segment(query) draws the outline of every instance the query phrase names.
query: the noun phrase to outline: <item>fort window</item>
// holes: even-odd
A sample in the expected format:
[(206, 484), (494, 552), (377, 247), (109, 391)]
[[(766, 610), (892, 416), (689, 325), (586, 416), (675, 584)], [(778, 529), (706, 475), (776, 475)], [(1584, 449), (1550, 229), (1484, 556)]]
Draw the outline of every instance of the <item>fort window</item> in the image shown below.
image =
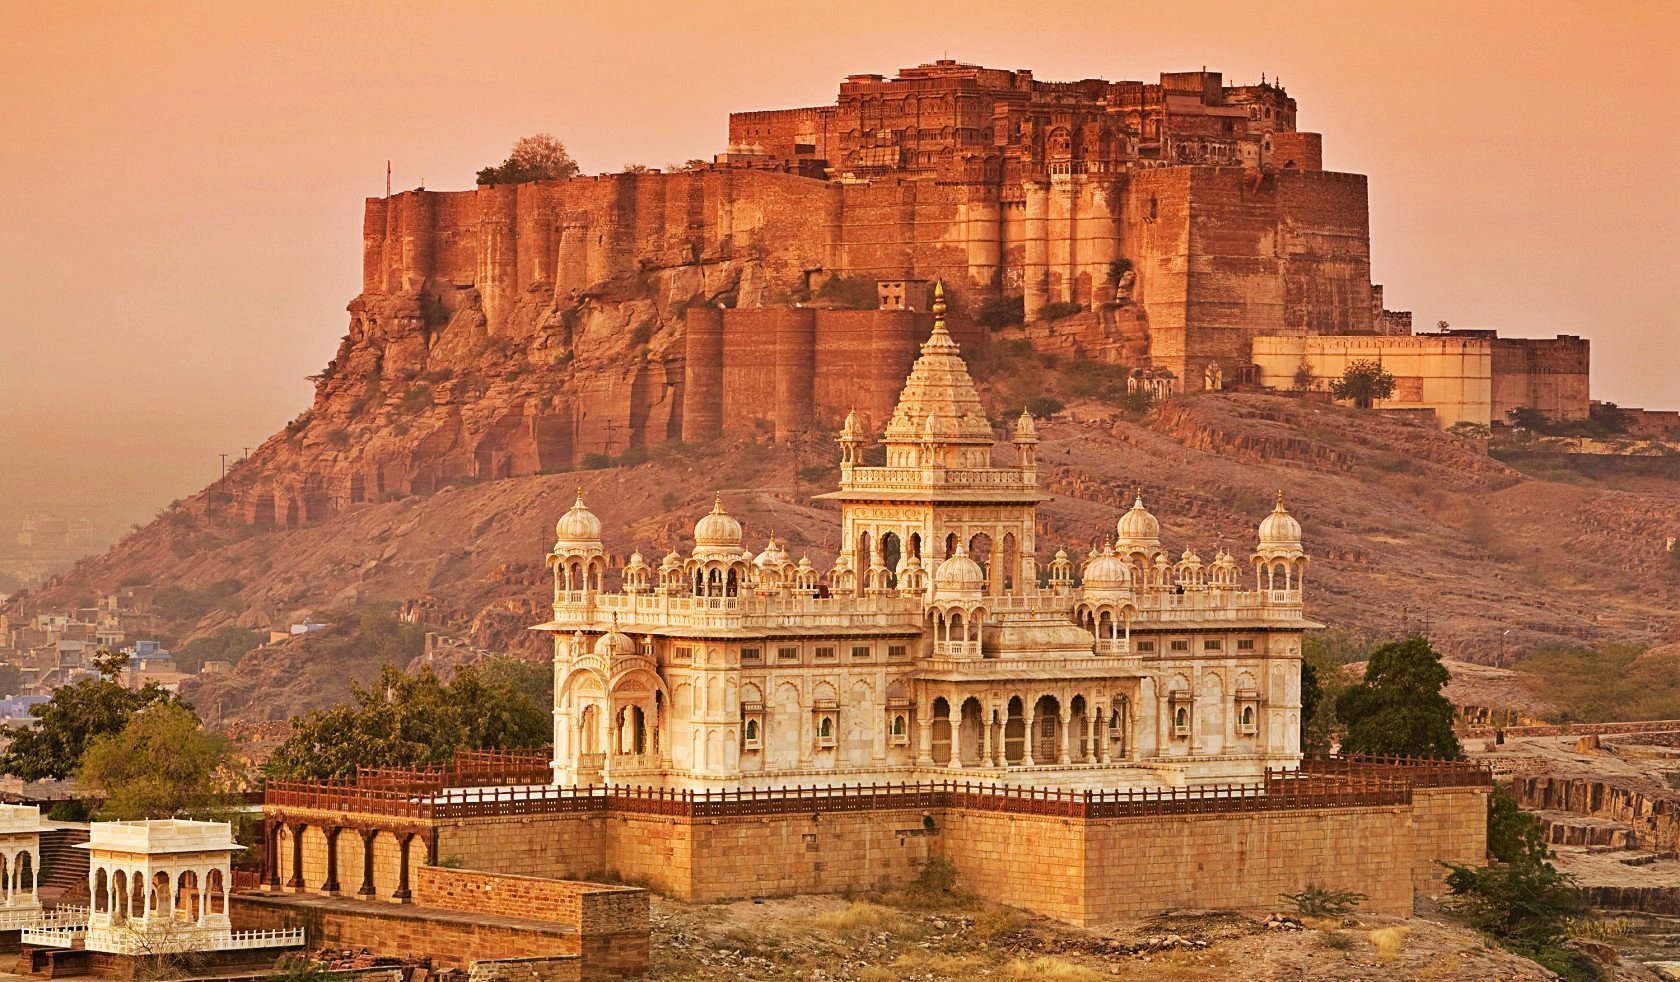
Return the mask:
[(1237, 692), (1235, 701), (1237, 709), (1238, 727), (1240, 734), (1253, 736), (1258, 733), (1258, 722), (1259, 696), (1257, 691), (1244, 689)]
[(819, 719), (816, 731), (817, 743), (818, 748), (831, 748), (835, 746), (834, 723), (832, 716), (824, 716)]
[(799, 659), (799, 649), (795, 646), (784, 646), (778, 648), (777, 659), (782, 662), (797, 662)]
[(872, 653), (870, 647), (865, 644), (860, 646), (852, 646), (851, 651), (851, 656), (855, 659), (861, 660), (870, 658)]
[(755, 647), (741, 648), (741, 660), (744, 662), (757, 662), (761, 661), (761, 649)]
[(1188, 708), (1184, 706), (1178, 706), (1174, 711), (1173, 719), (1174, 737), (1188, 737), (1190, 732)]
[(1170, 643), (1171, 650), (1175, 652), (1186, 652), (1190, 650), (1189, 639), (1172, 639)]
[(1223, 650), (1223, 644), (1222, 640), (1216, 639), (1208, 639), (1204, 641), (1204, 651), (1214, 652)]
[(888, 645), (888, 656), (889, 660), (899, 660), (908, 657), (908, 646), (903, 644)]
[(1136, 643), (1137, 650), (1141, 653), (1151, 653), (1155, 651), (1155, 642), (1151, 640), (1143, 640)]
[(692, 661), (693, 650), (692, 646), (686, 645), (678, 645), (673, 648), (672, 658), (673, 662), (688, 663)]
[(1254, 639), (1248, 638), (1243, 639), (1238, 639), (1236, 648), (1240, 651), (1251, 651), (1255, 650), (1255, 643)]
[(820, 660), (823, 659), (834, 659), (836, 656), (836, 648), (832, 646), (819, 646), (815, 648), (815, 657)]
[(748, 719), (745, 724), (743, 731), (743, 748), (749, 750), (758, 750), (760, 745), (758, 720)]
[(908, 737), (907, 721), (903, 714), (897, 714), (893, 718), (890, 730), (891, 742), (895, 745), (908, 745)]

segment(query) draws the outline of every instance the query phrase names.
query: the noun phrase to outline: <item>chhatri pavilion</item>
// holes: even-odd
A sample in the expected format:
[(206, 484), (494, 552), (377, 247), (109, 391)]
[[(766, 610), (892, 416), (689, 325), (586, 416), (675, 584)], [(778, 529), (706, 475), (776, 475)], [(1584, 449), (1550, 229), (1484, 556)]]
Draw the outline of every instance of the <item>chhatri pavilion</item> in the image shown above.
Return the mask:
[(1013, 466), (993, 464), (995, 434), (945, 322), (942, 295), (935, 302), (936, 321), (884, 431), (885, 465), (862, 463), (865, 434), (852, 414), (840, 434), (839, 490), (820, 496), (839, 504), (843, 546), (831, 567), (822, 571), (772, 537), (755, 554), (720, 501), (694, 527), (694, 549), (652, 562), (635, 552), (610, 581), (601, 523), (580, 498), (555, 527), (553, 620), (538, 626), (555, 636), (554, 779), (557, 784), (615, 783), (690, 788), (753, 788), (880, 781), (977, 780), (1004, 784), (1115, 789), (1258, 781), (1266, 770), (1299, 762), (1301, 636), (1315, 625), (1303, 616), (1304, 553), (1301, 528), (1281, 501), (1258, 523), (1256, 548), (1245, 563), (1221, 549), (1207, 562), (1187, 548), (1173, 558), (1141, 496), (1116, 521), (1113, 539), (1077, 562), (1061, 550), (1041, 566), (1037, 551), (1037, 437), (1032, 416), (1023, 414), (1012, 428)]

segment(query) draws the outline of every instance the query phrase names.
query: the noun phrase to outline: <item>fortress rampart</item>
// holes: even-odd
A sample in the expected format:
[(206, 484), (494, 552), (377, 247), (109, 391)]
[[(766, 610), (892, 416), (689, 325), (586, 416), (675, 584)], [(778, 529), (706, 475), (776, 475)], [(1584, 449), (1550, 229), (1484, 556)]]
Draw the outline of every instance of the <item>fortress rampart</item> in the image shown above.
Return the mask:
[[(376, 859), (367, 867), (372, 899), (407, 900), (422, 864), (449, 855), (476, 873), (506, 876), (589, 877), (607, 871), (683, 899), (705, 902), (744, 897), (860, 889), (909, 880), (932, 858), (950, 860), (965, 887), (1002, 902), (1085, 926), (1152, 914), (1171, 907), (1264, 908), (1309, 883), (1367, 893), (1372, 911), (1410, 913), (1415, 894), (1440, 890), (1441, 861), (1483, 863), (1488, 773), (1470, 764), (1369, 764), (1332, 760), (1306, 762), (1300, 775), (1275, 775), (1264, 787), (1107, 794), (952, 784), (708, 793), (633, 789), (486, 789), (482, 795), (451, 793), (433, 805), (413, 792), (272, 786), (266, 804), (265, 862), (272, 887), (319, 894), (327, 883), (362, 883), (360, 855), (370, 835)], [(398, 865), (378, 861), (378, 844), (388, 839), (413, 847), (410, 859)], [(354, 844), (335, 858), (324, 855), (329, 838)]]

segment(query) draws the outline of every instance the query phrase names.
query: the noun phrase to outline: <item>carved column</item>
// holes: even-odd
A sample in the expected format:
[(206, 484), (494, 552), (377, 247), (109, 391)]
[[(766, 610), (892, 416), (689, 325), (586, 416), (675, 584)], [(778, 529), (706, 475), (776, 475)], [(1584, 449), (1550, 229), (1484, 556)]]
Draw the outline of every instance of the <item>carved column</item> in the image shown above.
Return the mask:
[(393, 894), (393, 899), (405, 902), (411, 900), (410, 879), (410, 871), (411, 865), (409, 852), (411, 843), (415, 837), (414, 833), (402, 833), (397, 836), (400, 851), (399, 878), (397, 889)]
[(362, 883), (358, 891), (358, 895), (371, 898), (375, 895), (374, 877), (375, 855), (375, 841), (378, 833), (378, 829), (358, 829), (363, 841), (363, 878)]
[(1037, 704), (1036, 700), (1028, 711), (1024, 732), (1024, 741), (1022, 766), (1031, 767), (1035, 765), (1034, 748), (1036, 737), (1038, 719), (1037, 712)]
[(1058, 748), (1057, 763), (1062, 766), (1071, 763), (1074, 732), (1072, 712), (1063, 704), (1058, 710), (1058, 722), (1061, 728), (1061, 740)]
[(286, 887), (293, 890), (300, 891), (304, 889), (303, 868), (303, 837), (307, 826), (302, 823), (296, 823), (291, 826), (292, 837), (292, 872), (286, 883)]
[(917, 718), (918, 739), (917, 758), (917, 766), (927, 768), (932, 768), (934, 762), (931, 754), (932, 730), (932, 720), (930, 715), (921, 711), (921, 707), (918, 707)]
[(263, 863), (263, 882), (265, 886), (277, 889), (280, 885), (279, 854), (279, 836), (281, 823), (274, 819), (265, 819), (263, 827), (264, 846)]
[(981, 767), (993, 767), (992, 734), (992, 713), (989, 708), (982, 711), (981, 737)]
[(326, 877), (321, 889), (328, 894), (337, 894), (340, 889), (338, 878), (338, 852), (337, 845), (339, 834), (344, 830), (340, 827), (334, 826), (325, 830), (327, 851), (326, 862)]

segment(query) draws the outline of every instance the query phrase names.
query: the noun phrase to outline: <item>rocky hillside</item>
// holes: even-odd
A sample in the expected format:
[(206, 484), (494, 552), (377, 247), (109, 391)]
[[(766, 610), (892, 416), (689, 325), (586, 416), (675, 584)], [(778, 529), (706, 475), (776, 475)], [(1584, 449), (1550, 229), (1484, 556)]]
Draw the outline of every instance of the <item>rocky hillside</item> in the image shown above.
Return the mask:
[[(1663, 546), (1675, 530), (1680, 480), (1646, 475), (1627, 478), (1525, 475), (1430, 427), (1366, 412), (1254, 393), (1178, 397), (1135, 419), (1096, 401), (1075, 402), (1041, 427), (1041, 479), (1052, 498), (1042, 508), (1041, 550), (1081, 553), (1111, 531), (1136, 485), (1161, 521), (1166, 546), (1210, 557), (1220, 546), (1244, 556), (1278, 488), (1305, 527), (1312, 564), (1307, 581), (1310, 616), (1337, 627), (1383, 635), (1424, 627), (1458, 658), (1484, 662), (1557, 641), (1649, 643), (1680, 638), (1680, 578)], [(561, 474), (473, 481), (386, 501), (371, 501), (299, 528), (263, 531), (211, 517), (200, 498), (184, 503), (20, 603), (23, 609), (57, 609), (141, 577), (194, 590), (238, 588), (181, 633), (195, 636), (229, 623), (261, 628), (374, 602), (397, 601), (422, 620), (483, 647), (541, 657), (541, 643), (524, 628), (543, 619), (548, 588), (543, 560), (555, 522), (579, 487), (606, 525), (609, 550), (656, 556), (683, 544), (717, 491), (756, 545), (770, 532), (823, 567), (837, 547), (837, 514), (811, 497), (832, 487), (836, 450), (815, 435), (804, 444), (665, 444), (640, 463)], [(256, 653), (228, 677), (205, 681), (195, 701), (230, 719), (274, 718), (337, 697), (349, 675), (367, 676), (378, 666), (315, 666), (305, 644)]]

